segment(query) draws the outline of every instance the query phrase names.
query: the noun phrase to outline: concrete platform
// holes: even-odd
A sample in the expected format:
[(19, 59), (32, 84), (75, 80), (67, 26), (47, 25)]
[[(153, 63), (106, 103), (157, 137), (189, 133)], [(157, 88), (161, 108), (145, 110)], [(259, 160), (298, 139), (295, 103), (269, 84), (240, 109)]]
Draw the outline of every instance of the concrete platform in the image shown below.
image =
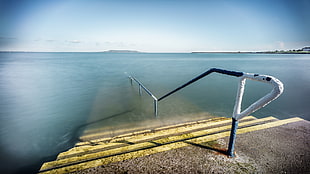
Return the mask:
[(261, 119), (257, 119), (253, 117), (246, 117), (239, 124), (237, 139), (235, 148), (236, 152), (236, 158), (230, 158), (225, 155), (227, 146), (230, 126), (230, 119), (224, 118), (218, 118), (158, 128), (151, 130), (145, 130), (126, 135), (122, 135), (108, 139), (98, 139), (79, 143), (72, 149), (59, 155), (56, 161), (45, 163), (41, 168), (40, 173), (140, 173), (297, 173), (309, 173), (310, 144), (309, 140), (310, 134), (310, 122), (298, 118), (294, 118), (283, 120), (278, 120), (273, 117), (268, 117)]

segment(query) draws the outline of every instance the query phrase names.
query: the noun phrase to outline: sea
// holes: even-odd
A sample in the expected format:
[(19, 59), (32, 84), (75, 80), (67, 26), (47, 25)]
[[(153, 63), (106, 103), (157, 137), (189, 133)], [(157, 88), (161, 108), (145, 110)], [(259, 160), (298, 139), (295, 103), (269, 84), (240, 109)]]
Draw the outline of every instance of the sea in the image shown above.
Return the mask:
[[(128, 76), (134, 76), (158, 98), (211, 68), (218, 68), (227, 70), (272, 75), (284, 83), (284, 92), (279, 98), (260, 110), (250, 114), (258, 118), (273, 116), (280, 119), (299, 117), (310, 121), (310, 54), (286, 54), (222, 53), (110, 53), (106, 52), (88, 53), (44, 53), (22, 52), (0, 52), (0, 171), (7, 173), (32, 173), (38, 171), (44, 161), (55, 159), (57, 154), (70, 148), (78, 141), (79, 137), (85, 130), (99, 128), (111, 132), (111, 135), (123, 126), (132, 127), (145, 123), (151, 124), (157, 120), (164, 124), (166, 122), (175, 123), (188, 120), (203, 119), (201, 113), (218, 117), (231, 117), (238, 87), (239, 78), (221, 74), (213, 73), (159, 102), (158, 107), (158, 117), (154, 117), (153, 99), (144, 92), (140, 97), (137, 83), (130, 83)], [(268, 84), (255, 81), (247, 80), (242, 109), (246, 107), (271, 91), (273, 87)]]

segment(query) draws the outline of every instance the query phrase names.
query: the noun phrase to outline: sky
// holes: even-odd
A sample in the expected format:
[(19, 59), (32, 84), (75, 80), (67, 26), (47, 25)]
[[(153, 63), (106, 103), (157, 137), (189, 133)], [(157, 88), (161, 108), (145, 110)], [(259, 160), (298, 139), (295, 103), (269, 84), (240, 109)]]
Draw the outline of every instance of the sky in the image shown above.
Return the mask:
[(310, 0), (177, 0), (56, 0), (0, 0), (0, 51), (22, 51), (65, 52), (85, 52), (113, 50), (136, 50), (146, 52), (181, 52), (204, 51), (257, 51), (298, 49), (310, 45)]

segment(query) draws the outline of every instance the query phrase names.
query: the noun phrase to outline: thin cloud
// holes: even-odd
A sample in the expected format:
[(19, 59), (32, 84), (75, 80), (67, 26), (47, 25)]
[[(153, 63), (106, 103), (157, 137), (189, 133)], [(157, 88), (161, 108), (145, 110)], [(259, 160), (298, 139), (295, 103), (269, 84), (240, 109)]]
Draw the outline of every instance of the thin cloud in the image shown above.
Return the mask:
[(103, 43), (105, 46), (110, 46), (123, 48), (126, 47), (130, 47), (138, 45), (134, 43), (124, 42), (111, 42), (107, 41)]
[(71, 40), (67, 42), (74, 43), (81, 43), (81, 41), (79, 40)]
[(16, 40), (18, 38), (12, 37), (6, 37), (0, 36), (0, 39), (3, 40)]
[(17, 42), (17, 38), (13, 37), (6, 37), (0, 36), (0, 46), (2, 47), (3, 46), (7, 46), (13, 44), (15, 42)]

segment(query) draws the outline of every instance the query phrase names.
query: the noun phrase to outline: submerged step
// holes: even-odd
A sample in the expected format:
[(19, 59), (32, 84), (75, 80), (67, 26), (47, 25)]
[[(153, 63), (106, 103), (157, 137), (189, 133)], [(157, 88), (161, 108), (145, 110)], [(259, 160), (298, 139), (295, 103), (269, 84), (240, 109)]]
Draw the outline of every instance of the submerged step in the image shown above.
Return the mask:
[[(179, 124), (175, 125), (171, 125), (157, 128), (144, 130), (141, 130), (137, 132), (129, 133), (109, 138), (99, 138), (95, 140), (84, 142), (77, 143), (77, 146), (90, 145), (95, 144), (99, 144), (102, 142), (116, 142), (130, 139), (130, 137), (135, 137), (136, 140), (138, 140), (137, 136), (138, 137), (142, 137), (141, 141), (146, 138), (151, 138), (151, 136), (156, 136), (158, 137), (159, 135), (164, 136), (172, 134), (175, 134), (187, 131), (192, 131), (196, 129), (202, 129), (213, 126), (217, 126), (223, 124), (230, 124), (231, 120), (232, 119), (228, 118), (221, 117), (219, 118), (214, 118), (206, 120), (202, 120), (198, 121)], [(248, 116), (241, 120), (251, 120), (256, 119), (256, 118), (252, 116)]]
[[(231, 125), (221, 125), (221, 126), (208, 129), (195, 131), (188, 133), (180, 134), (182, 135), (168, 136), (172, 133), (160, 132), (159, 139), (149, 140), (151, 138), (144, 138), (141, 136), (136, 136), (123, 137), (123, 140), (129, 142), (126, 146), (114, 148), (108, 150), (91, 153), (98, 148), (102, 148), (103, 144), (92, 147), (88, 147), (88, 152), (86, 147), (81, 146), (79, 151), (77, 147), (75, 151), (71, 151), (71, 155), (68, 154), (63, 156), (69, 157), (50, 162), (44, 164), (41, 169), (41, 172), (58, 173), (63, 173), (72, 172), (80, 170), (110, 163), (152, 154), (168, 150), (186, 146), (193, 143), (199, 143), (206, 142), (229, 136), (230, 132), (229, 129)], [(275, 121), (275, 117), (268, 117), (266, 118), (253, 120), (242, 122), (239, 124), (241, 128), (236, 132), (239, 134), (268, 128), (277, 126), (288, 123), (302, 120), (303, 119), (295, 118)], [(145, 135), (146, 136), (152, 136), (152, 138), (156, 137), (156, 133)], [(162, 133), (167, 137), (162, 138)], [(81, 151), (87, 152), (86, 154), (82, 154)], [(144, 142), (139, 142), (142, 140), (148, 140)], [(267, 122), (273, 120), (275, 122)], [(221, 122), (227, 121), (225, 120)]]
[[(145, 126), (139, 126), (132, 128), (120, 128), (119, 130), (115, 130), (111, 131), (114, 133), (111, 133), (108, 128), (102, 129), (103, 128), (92, 130), (87, 130), (85, 131), (83, 136), (80, 137), (81, 140), (86, 141), (90, 141), (96, 139), (100, 139), (107, 138), (107, 139), (111, 138), (111, 134), (115, 134), (117, 137), (124, 136), (132, 135), (134, 131), (135, 134), (139, 133), (143, 133), (156, 130), (162, 129), (166, 129), (170, 128), (183, 126), (193, 124), (201, 123), (218, 120), (227, 119), (227, 118), (220, 117), (210, 116), (210, 114), (204, 112), (202, 113), (198, 113), (194, 115), (199, 115), (199, 117), (209, 117), (209, 119), (204, 119), (206, 120), (199, 119), (196, 121), (185, 121), (185, 123), (176, 123), (160, 126), (155, 126), (152, 124), (155, 122), (161, 122), (162, 125), (163, 120), (157, 120), (159, 119), (153, 120), (146, 120), (140, 124)], [(186, 114), (186, 117), (190, 117), (193, 115), (190, 115)], [(147, 127), (144, 125), (153, 125), (153, 126)], [(125, 127), (127, 126), (122, 126)]]
[[(218, 117), (216, 118), (212, 118), (210, 119), (197, 121), (193, 122), (181, 123), (179, 124), (166, 126), (154, 128), (152, 129), (144, 129), (134, 132), (124, 134), (113, 137), (107, 138), (98, 138), (94, 140), (89, 140), (91, 141), (77, 143), (77, 146), (87, 145), (101, 142), (105, 142), (113, 140), (120, 138), (123, 138), (130, 137), (138, 135), (142, 135), (146, 133), (150, 133), (159, 131), (172, 129), (175, 128), (184, 127), (197, 124), (198, 123), (202, 125), (200, 126), (205, 126), (212, 122), (220, 122), (226, 120), (228, 123), (230, 120), (231, 119), (222, 117)], [(102, 135), (106, 134), (103, 131)], [(255, 117), (248, 117), (253, 119)], [(97, 136), (99, 133), (94, 134)], [(93, 135), (88, 135), (91, 136)], [(125, 132), (127, 132), (126, 130)]]
[[(231, 120), (227, 118), (220, 118), (216, 119), (202, 120), (201, 121), (189, 124), (190, 123), (184, 123), (182, 128), (180, 124), (179, 124), (175, 126), (169, 126), (158, 128), (154, 131), (149, 130), (148, 133), (141, 134), (139, 133), (135, 133), (117, 136), (117, 137), (109, 139), (109, 141), (106, 140), (108, 139), (100, 139), (93, 141), (92, 140), (92, 144), (85, 144), (82, 146), (75, 147), (71, 149), (66, 152), (59, 154), (57, 159), (62, 159), (66, 157), (67, 156), (77, 155), (81, 155), (93, 152), (99, 149), (105, 150), (103, 149), (110, 147), (114, 147), (122, 145), (128, 145), (146, 140), (158, 139), (158, 138), (175, 134), (181, 134), (187, 131), (192, 131), (197, 129), (206, 128), (212, 126), (214, 126), (228, 123), (228, 125), (231, 121)], [(254, 119), (254, 117), (248, 117), (248, 119)]]
[[(81, 153), (94, 151), (98, 149), (103, 149), (110, 146), (123, 144), (124, 145), (132, 143), (136, 143), (145, 141), (150, 140), (154, 140), (158, 139), (162, 137), (166, 137), (175, 135), (179, 134), (183, 134), (204, 129), (209, 129), (212, 127), (227, 124), (226, 130), (230, 128), (231, 119), (225, 118), (220, 118), (222, 119), (217, 119), (203, 120), (195, 122), (191, 122), (172, 126), (168, 126), (157, 128), (153, 130), (146, 130), (135, 133), (117, 136), (117, 137), (109, 139), (99, 139), (91, 142), (93, 144), (86, 144), (86, 143), (82, 146), (75, 147), (66, 152), (61, 153), (57, 158), (62, 158), (67, 155), (74, 154), (72, 153), (77, 153), (81, 154)], [(246, 121), (249, 121), (255, 119), (255, 117), (250, 116), (243, 119)], [(273, 118), (269, 118), (265, 120), (265, 121), (275, 119)], [(255, 121), (251, 123), (258, 122)], [(264, 121), (262, 120), (259, 122)], [(143, 134), (140, 133), (143, 132)]]

